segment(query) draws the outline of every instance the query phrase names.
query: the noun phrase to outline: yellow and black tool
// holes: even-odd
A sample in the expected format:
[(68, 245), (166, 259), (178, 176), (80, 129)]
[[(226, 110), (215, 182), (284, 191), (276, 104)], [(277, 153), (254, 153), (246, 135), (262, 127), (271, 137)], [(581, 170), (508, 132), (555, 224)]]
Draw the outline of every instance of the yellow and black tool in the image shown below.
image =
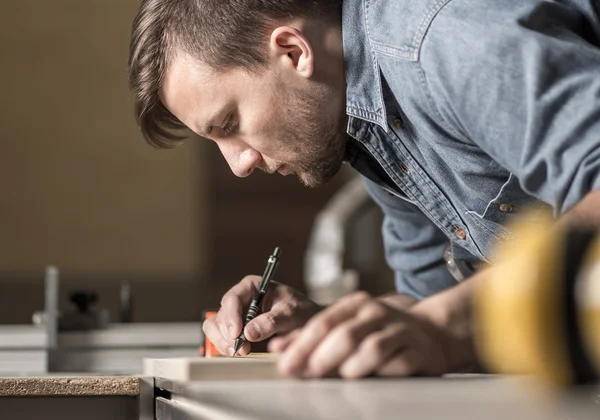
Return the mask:
[(498, 263), (488, 270), (488, 277), (478, 288), (475, 298), (476, 342), (479, 354), (484, 364), (493, 371), (501, 373), (521, 373), (532, 374), (554, 386), (565, 387), (596, 382), (600, 380), (600, 232), (556, 225), (550, 220), (533, 223), (524, 221), (514, 226), (520, 240), (500, 245), (498, 249)]

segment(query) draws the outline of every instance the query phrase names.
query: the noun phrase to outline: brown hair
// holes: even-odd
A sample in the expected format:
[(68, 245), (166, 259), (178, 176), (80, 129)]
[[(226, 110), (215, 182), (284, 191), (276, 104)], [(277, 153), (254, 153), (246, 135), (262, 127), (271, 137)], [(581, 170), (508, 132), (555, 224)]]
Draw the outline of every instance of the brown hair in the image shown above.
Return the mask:
[(162, 148), (172, 148), (185, 137), (172, 132), (186, 127), (160, 102), (159, 92), (167, 66), (175, 49), (185, 52), (213, 67), (222, 70), (238, 67), (253, 71), (265, 66), (267, 54), (267, 38), (269, 23), (299, 17), (312, 17), (325, 20), (339, 15), (342, 0), (143, 0), (133, 23), (129, 59), (129, 84), (134, 96), (136, 117), (143, 135), (151, 145)]

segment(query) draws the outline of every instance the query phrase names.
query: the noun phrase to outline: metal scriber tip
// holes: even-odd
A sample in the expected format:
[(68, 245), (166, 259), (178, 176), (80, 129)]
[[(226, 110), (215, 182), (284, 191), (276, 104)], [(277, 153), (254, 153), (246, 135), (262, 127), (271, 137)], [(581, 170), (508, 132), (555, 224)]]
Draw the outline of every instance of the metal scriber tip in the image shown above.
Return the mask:
[(234, 352), (233, 357), (235, 357), (240, 350), (243, 345), (245, 341), (242, 334), (242, 336), (236, 339), (234, 346)]

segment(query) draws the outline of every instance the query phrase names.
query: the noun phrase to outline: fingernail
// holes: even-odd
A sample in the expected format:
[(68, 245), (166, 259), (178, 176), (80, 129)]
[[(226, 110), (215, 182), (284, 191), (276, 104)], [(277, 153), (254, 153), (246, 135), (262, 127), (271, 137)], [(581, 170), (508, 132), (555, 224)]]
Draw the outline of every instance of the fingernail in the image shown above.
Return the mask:
[(234, 355), (234, 349), (231, 347), (229, 347), (227, 351), (227, 352), (230, 357)]
[(235, 339), (237, 338), (237, 335), (235, 333), (235, 329), (233, 325), (231, 323), (228, 328), (229, 334), (230, 334), (230, 338)]
[(252, 323), (247, 327), (247, 331), (246, 334), (247, 338), (253, 341), (255, 341), (259, 339), (261, 335), (260, 329), (259, 326), (254, 323)]

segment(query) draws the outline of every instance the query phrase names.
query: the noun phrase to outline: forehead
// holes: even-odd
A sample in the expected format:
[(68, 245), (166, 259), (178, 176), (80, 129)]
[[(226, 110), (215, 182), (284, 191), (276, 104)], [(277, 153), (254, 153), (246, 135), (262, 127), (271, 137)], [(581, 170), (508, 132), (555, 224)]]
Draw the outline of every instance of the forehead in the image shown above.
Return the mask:
[(171, 60), (166, 70), (159, 93), (161, 101), (165, 107), (187, 126), (193, 130), (205, 128), (209, 118), (213, 116), (221, 110), (234, 105), (252, 104), (259, 100), (270, 102), (272, 94), (273, 76), (271, 71), (261, 71), (256, 74), (250, 73), (240, 68), (229, 69), (224, 71), (218, 71), (188, 54), (178, 53)]
[(195, 109), (200, 106), (200, 99), (207, 104), (213, 103), (218, 97), (222, 97), (224, 94), (223, 88), (229, 84), (223, 80), (226, 73), (218, 73), (213, 69), (187, 54), (179, 53), (171, 59), (164, 76), (160, 90), (160, 97), (162, 102), (170, 111), (181, 119), (185, 118), (186, 111), (191, 108)]

